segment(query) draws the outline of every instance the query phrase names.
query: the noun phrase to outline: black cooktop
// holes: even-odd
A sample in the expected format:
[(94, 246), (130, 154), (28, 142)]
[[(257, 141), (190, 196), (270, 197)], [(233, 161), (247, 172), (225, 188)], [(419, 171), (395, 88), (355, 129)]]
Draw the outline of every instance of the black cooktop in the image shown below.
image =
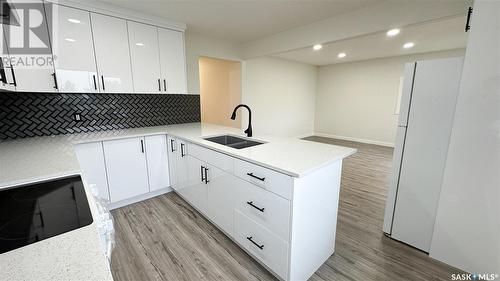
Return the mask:
[(70, 177), (0, 190), (0, 254), (70, 231), (91, 224), (93, 221), (91, 213), (83, 185), (79, 175)]

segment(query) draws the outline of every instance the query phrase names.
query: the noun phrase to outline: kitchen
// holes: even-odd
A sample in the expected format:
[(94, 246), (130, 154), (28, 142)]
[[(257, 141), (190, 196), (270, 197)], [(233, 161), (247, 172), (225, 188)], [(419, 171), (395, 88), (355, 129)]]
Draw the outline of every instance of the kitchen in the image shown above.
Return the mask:
[[(452, 274), (499, 273), (498, 206), (492, 203), (497, 196), (498, 130), (487, 125), (498, 118), (498, 86), (482, 81), (498, 81), (498, 23), (493, 20), (499, 4), (488, 0), (460, 3), (409, 3), (397, 5), (376, 0), (350, 4), (329, 3), (340, 11), (335, 16), (323, 6), (282, 4), (274, 12), (304, 10), (302, 16), (291, 17), (304, 25), (296, 29), (283, 21), (262, 34), (247, 24), (252, 17), (226, 18), (241, 25), (230, 26), (216, 21), (226, 11), (265, 16), (266, 4), (249, 2), (236, 7), (220, 5), (175, 3), (148, 2), (142, 9), (132, 1), (59, 1), (31, 1), (26, 9), (17, 1), (7, 1), (11, 18), (3, 21), (2, 91), (0, 109), (1, 267), (4, 280), (200, 280), (340, 280), (435, 279), (451, 280)], [(360, 105), (329, 94), (354, 86), (336, 71), (360, 73), (373, 63), (384, 77), (389, 60), (397, 60), (398, 68), (407, 67), (388, 82), (379, 80), (365, 86), (391, 84), (391, 98), (386, 104), (392, 120), (371, 126), (378, 133), (390, 127), (385, 135), (362, 135), (354, 120), (343, 116), (361, 109), (368, 113), (381, 107), (372, 101), (372, 109)], [(54, 64), (25, 68), (13, 63), (28, 53), (11, 42), (24, 32), (21, 19), (30, 15), (26, 10), (39, 12), (47, 20), (35, 34), (48, 48), (38, 48), (33, 54), (54, 59)], [(236, 61), (239, 95), (233, 100), (234, 88), (214, 90), (216, 103), (209, 106), (211, 87), (224, 80), (212, 79), (202, 58)], [(434, 31), (447, 24), (457, 32), (448, 32), (446, 50), (423, 50), (424, 36), (407, 48), (405, 36), (419, 34), (421, 28)], [(338, 57), (339, 44), (354, 49), (376, 39), (369, 36), (391, 40), (398, 53), (360, 55), (346, 50)], [(366, 22), (342, 35), (335, 30), (320, 34), (321, 28), (347, 25), (355, 15), (364, 15)], [(404, 183), (413, 176), (428, 181), (426, 190)], [(435, 203), (422, 207), (411, 196), (429, 196), (429, 189)], [(434, 147), (437, 143), (442, 154), (427, 154), (414, 148)], [(474, 148), (474, 156), (468, 146), (480, 136), (485, 146)], [(446, 92), (452, 100), (434, 100), (431, 94)], [(470, 96), (479, 85), (482, 98), (472, 103)], [(423, 230), (429, 237), (416, 241), (410, 239)], [(256, 40), (243, 44), (223, 38), (224, 34), (240, 42), (252, 37)], [(482, 231), (460, 230), (471, 222)], [(434, 212), (428, 226), (425, 214), (429, 207)], [(201, 17), (205, 13), (206, 25), (190, 21)], [(315, 39), (304, 35), (310, 30), (319, 30)], [(374, 23), (381, 16), (374, 11), (385, 11), (387, 17)], [(492, 164), (491, 170), (481, 170), (485, 161)], [(424, 136), (440, 137), (441, 142), (432, 142)], [(464, 186), (474, 179), (476, 190)], [(177, 11), (185, 11), (184, 20), (178, 18)], [(420, 177), (438, 173), (438, 178)], [(404, 129), (405, 138), (396, 139)], [(174, 5), (168, 13), (164, 5)], [(436, 111), (439, 120), (431, 121)], [(422, 110), (428, 113), (411, 116)]]

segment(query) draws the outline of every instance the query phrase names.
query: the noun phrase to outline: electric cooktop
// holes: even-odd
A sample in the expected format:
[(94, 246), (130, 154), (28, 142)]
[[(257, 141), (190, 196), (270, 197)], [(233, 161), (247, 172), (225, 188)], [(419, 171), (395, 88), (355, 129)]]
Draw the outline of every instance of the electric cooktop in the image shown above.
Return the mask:
[(83, 185), (80, 175), (63, 178), (0, 190), (0, 254), (79, 228), (91, 224), (93, 220)]

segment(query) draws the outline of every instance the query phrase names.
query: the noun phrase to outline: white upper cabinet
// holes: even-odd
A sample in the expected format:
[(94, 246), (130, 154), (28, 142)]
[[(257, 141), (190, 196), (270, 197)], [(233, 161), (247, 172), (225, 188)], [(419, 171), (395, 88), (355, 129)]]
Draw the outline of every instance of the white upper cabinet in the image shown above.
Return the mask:
[(58, 85), (61, 92), (81, 92), (90, 93), (98, 91), (96, 63), (95, 60), (92, 34), (90, 16), (89, 12), (66, 7), (64, 6), (59, 6), (56, 24), (54, 29), (52, 41), (55, 67)]
[(101, 92), (112, 93), (131, 93), (134, 91), (133, 86), (127, 28), (127, 24), (125, 20), (109, 16), (91, 13), (91, 17), (96, 57)]
[[(57, 86), (55, 82), (52, 52), (48, 27), (42, 1), (30, 1), (31, 8), (27, 13), (26, 4), (18, 1), (9, 1), (11, 8), (11, 12), (15, 11), (19, 20), (19, 25), (2, 25), (5, 38), (7, 45), (7, 51), (16, 63), (13, 68), (8, 70), (12, 75), (12, 82), (17, 91), (30, 92), (57, 92)], [(32, 24), (39, 23), (36, 28), (36, 32), (28, 32), (32, 27), (26, 27), (26, 23)]]
[(163, 90), (161, 83), (159, 50), (158, 47), (158, 35), (156, 27), (129, 21), (127, 21), (128, 29), (132, 71), (134, 83), (134, 91), (137, 93), (157, 93)]
[(162, 81), (162, 85), (164, 92), (172, 94), (184, 94), (187, 92), (186, 87), (186, 66), (184, 46), (184, 35), (182, 32), (170, 30), (168, 29), (158, 28), (158, 33), (160, 53), (160, 60)]

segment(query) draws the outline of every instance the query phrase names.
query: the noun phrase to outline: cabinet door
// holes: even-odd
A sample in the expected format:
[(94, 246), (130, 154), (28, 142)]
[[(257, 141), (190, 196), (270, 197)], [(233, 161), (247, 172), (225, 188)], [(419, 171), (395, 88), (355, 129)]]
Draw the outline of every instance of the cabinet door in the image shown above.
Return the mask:
[(134, 84), (134, 91), (137, 93), (157, 93), (162, 91), (160, 68), (160, 64), (158, 44), (158, 37), (157, 28), (153, 26), (127, 21), (129, 37), (129, 42), (132, 68), (132, 72)]
[(62, 6), (58, 6), (57, 28), (54, 32), (52, 40), (53, 44), (53, 50), (56, 75), (59, 89), (62, 92), (75, 92), (86, 93), (98, 91), (97, 82), (97, 76), (92, 35), (90, 17), (89, 12)]
[(173, 94), (186, 94), (186, 66), (184, 44), (184, 34), (181, 32), (160, 28), (158, 28), (159, 42), (161, 67), (162, 85), (165, 92)]
[[(57, 92), (57, 89), (54, 76), (54, 69), (52, 52), (48, 27), (42, 0), (35, 0), (29, 2), (31, 6), (36, 5), (40, 6), (38, 10), (41, 14), (33, 12), (29, 14), (29, 19), (25, 19), (28, 13), (24, 13), (26, 2), (16, 1), (9, 1), (12, 11), (16, 10), (19, 18), (19, 25), (3, 25), (3, 29), (6, 39), (8, 52), (12, 60), (16, 62), (12, 70), (14, 74), (13, 78), (17, 91), (30, 92)], [(26, 27), (25, 24), (31, 24), (36, 22), (42, 22), (36, 28), (36, 34), (32, 32), (25, 34), (25, 30), (28, 30), (33, 27)], [(43, 19), (38, 19), (36, 15), (40, 15)]]
[(156, 136), (145, 136), (145, 146), (147, 161), (148, 172), (150, 191), (152, 191), (168, 187), (170, 186), (167, 145), (165, 135), (160, 135)]
[(127, 25), (125, 20), (119, 19), (114, 17), (97, 14), (91, 14), (92, 26), (96, 57), (100, 87), (102, 92), (111, 93), (129, 93), (133, 92), (132, 76), (128, 40)]
[(203, 167), (206, 167), (206, 164), (200, 160), (191, 156), (186, 156), (187, 161), (188, 165), (188, 179), (187, 184), (183, 185), (180, 190), (180, 194), (192, 205), (205, 215), (207, 212), (207, 184), (202, 178), (204, 174)]
[(109, 194), (104, 155), (103, 149), (102, 142), (94, 142), (81, 144), (76, 145), (75, 150), (81, 169), (83, 177), (86, 182), (91, 185), (95, 185), (98, 193), (97, 197), (104, 200), (109, 201)]
[(13, 74), (13, 70), (11, 69), (9, 61), (10, 57), (8, 52), (7, 43), (4, 34), (3, 29), (3, 25), (1, 25), (0, 30), (0, 38), (2, 46), (1, 45), (0, 60), (0, 89), (8, 91), (15, 91), (16, 89), (14, 81), (12, 74)]
[(228, 234), (232, 236), (233, 234), (233, 213), (235, 197), (234, 192), (237, 185), (240, 179), (222, 170), (211, 165), (207, 165), (207, 174), (209, 183), (208, 188), (207, 202), (208, 208), (208, 217), (216, 224)]
[(180, 190), (187, 185), (188, 185), (189, 179), (188, 171), (187, 150), (187, 144), (186, 142), (179, 139), (176, 139), (177, 144), (177, 148), (178, 150), (176, 154), (177, 182), (177, 190)]
[(175, 190), (178, 190), (178, 177), (177, 160), (178, 148), (176, 139), (169, 136), (167, 137), (168, 157), (169, 171), (170, 179), (170, 183), (171, 187)]
[(140, 138), (133, 138), (108, 141), (103, 142), (109, 186), (109, 190), (111, 202), (115, 202), (130, 198), (139, 195), (149, 192), (148, 178), (144, 145), (144, 138)]

